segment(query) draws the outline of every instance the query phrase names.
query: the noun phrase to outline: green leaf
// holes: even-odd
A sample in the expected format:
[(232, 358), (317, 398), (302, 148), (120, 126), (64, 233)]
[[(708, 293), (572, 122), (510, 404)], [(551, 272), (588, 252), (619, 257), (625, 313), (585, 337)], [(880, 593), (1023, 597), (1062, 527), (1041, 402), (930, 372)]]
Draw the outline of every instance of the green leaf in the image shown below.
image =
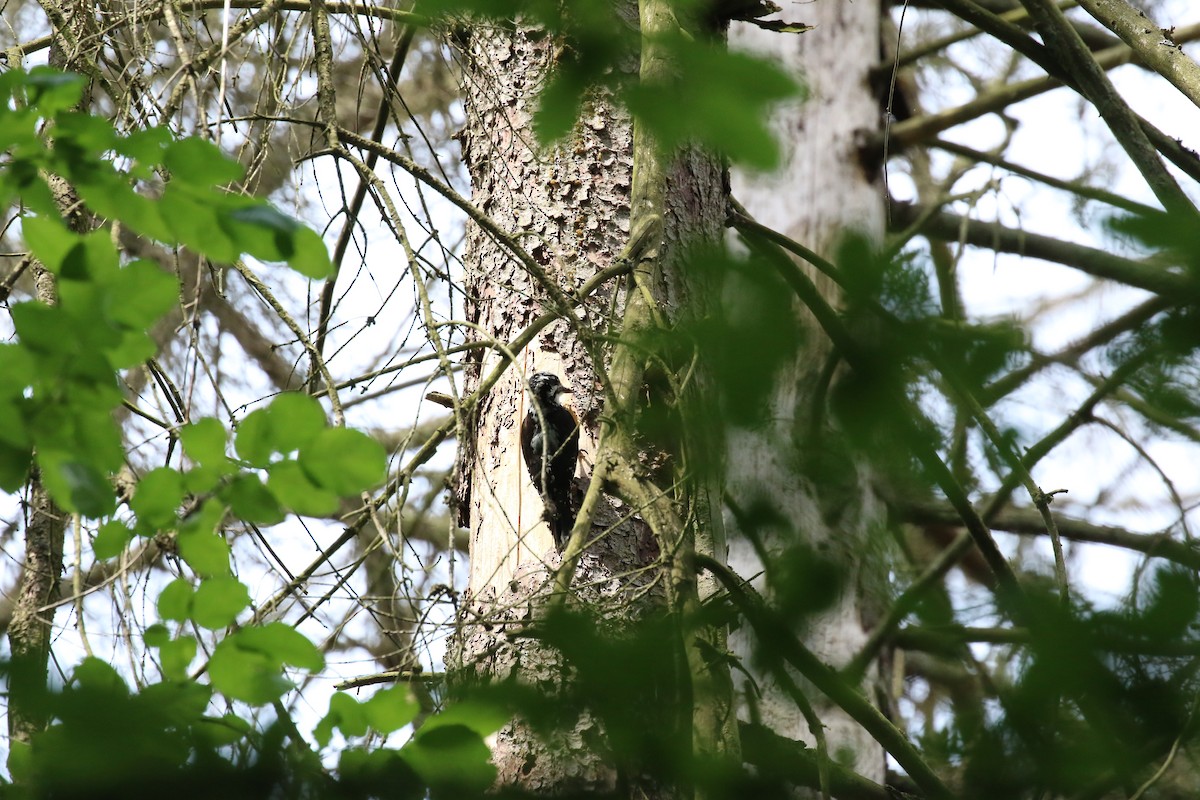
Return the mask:
[(306, 226), (302, 226), (294, 234), (293, 252), (288, 261), (290, 267), (304, 276), (316, 280), (320, 280), (330, 277), (333, 273), (333, 266), (326, 246), (320, 235)]
[(319, 435), (326, 427), (327, 423), (325, 413), (318, 402), (310, 396), (294, 392), (287, 392), (278, 396), (273, 400), (268, 409), (270, 438), (271, 445), (277, 452), (286, 453), (302, 448)]
[(269, 409), (254, 410), (237, 424), (235, 439), (235, 448), (239, 456), (251, 465), (257, 467), (266, 467), (275, 451)]
[[(77, 243), (66, 253), (61, 266), (61, 278), (74, 281), (84, 281), (107, 282), (119, 273), (119, 255), (108, 231), (98, 230), (77, 238)], [(90, 320), (96, 309), (85, 309), (89, 313), (82, 318)]]
[(241, 251), (220, 226), (218, 211), (224, 202), (225, 196), (214, 191), (198, 191), (180, 187), (173, 182), (166, 187), (159, 202), (160, 213), (170, 226), (174, 240), (218, 262), (233, 262), (240, 257)]
[(297, 462), (288, 460), (274, 464), (270, 467), (267, 485), (272, 494), (284, 505), (302, 516), (322, 517), (332, 515), (339, 508), (339, 501), (336, 495), (313, 484), (306, 476), (305, 472)]
[(71, 682), (78, 686), (127, 696), (129, 692), (128, 686), (117, 671), (106, 662), (94, 657), (87, 657), (77, 665), (72, 674)]
[(190, 618), (194, 593), (190, 581), (184, 578), (177, 578), (172, 581), (160, 592), (157, 602), (158, 615), (163, 619), (182, 622)]
[(121, 554), (134, 535), (132, 531), (122, 522), (112, 520), (101, 526), (93, 542), (93, 552), (97, 559), (109, 559)]
[(29, 351), (19, 344), (2, 343), (0, 347), (0, 374), (5, 377), (4, 381), (0, 381), (0, 396), (5, 396), (17, 398), (22, 396), (26, 388), (33, 384), (39, 372), (39, 365)]
[[(102, 159), (104, 152), (115, 148), (117, 136), (112, 124), (106, 117), (88, 113), (69, 111), (57, 115), (54, 140), (56, 154), (68, 161), (73, 169), (71, 176), (75, 178), (76, 170), (85, 174), (96, 171), (110, 164)], [(68, 153), (63, 153), (63, 144), (69, 142), (73, 147), (67, 148)]]
[(171, 142), (165, 148), (164, 163), (171, 174), (172, 180), (200, 187), (206, 187), (240, 180), (244, 173), (242, 167), (236, 162), (225, 156), (217, 146), (208, 141), (194, 137), (190, 137)]
[(166, 625), (159, 623), (154, 623), (145, 629), (143, 636), (143, 640), (147, 647), (159, 648), (171, 640), (170, 633)]
[(311, 443), (300, 451), (299, 462), (305, 473), (314, 483), (338, 495), (349, 496), (371, 488), (382, 482), (386, 476), (387, 458), (384, 449), (377, 441), (358, 431), (344, 428), (331, 428), (325, 430)]
[(15, 447), (4, 441), (0, 441), (0, 489), (9, 492), (15, 492), (23, 485), (28, 475), (28, 471), (33, 457), (32, 449), (27, 447)]
[(35, 106), (40, 114), (50, 118), (60, 111), (69, 109), (79, 103), (86, 82), (82, 76), (43, 66), (32, 68), (24, 80), (30, 105)]
[(194, 494), (207, 494), (214, 491), (226, 476), (236, 471), (236, 466), (228, 460), (225, 464), (217, 465), (204, 465), (194, 466), (184, 474), (184, 485), (187, 492)]
[(10, 750), (6, 765), (12, 779), (15, 783), (28, 785), (31, 781), (34, 773), (32, 747), (28, 742), (12, 739), (10, 743)]
[(246, 737), (253, 729), (250, 723), (233, 713), (229, 713), (217, 718), (202, 718), (195, 728), (197, 734), (211, 747), (222, 747), (230, 745)]
[(180, 439), (187, 454), (198, 463), (206, 465), (223, 465), (226, 461), (225, 451), (226, 431), (223, 425), (216, 418), (205, 418), (181, 428), (179, 432)]
[(539, 142), (544, 146), (557, 141), (568, 135), (578, 119), (588, 80), (591, 76), (577, 69), (564, 68), (560, 65), (538, 97), (538, 108), (534, 116), (535, 131)]
[(284, 521), (286, 515), (277, 499), (256, 474), (240, 474), (222, 491), (221, 496), (229, 505), (233, 514), (240, 519), (262, 525), (274, 525)]
[(242, 649), (238, 647), (236, 638), (230, 636), (219, 642), (208, 663), (208, 673), (215, 689), (230, 698), (254, 705), (264, 705), (277, 699), (295, 685), (280, 674), (279, 666), (261, 653)]
[(156, 714), (161, 716), (167, 727), (185, 729), (196, 723), (200, 722), (212, 699), (211, 687), (192, 681), (152, 683), (142, 688), (138, 700), (153, 708)]
[(6, 443), (12, 447), (24, 450), (32, 446), (33, 442), (30, 431), (26, 423), (25, 409), (29, 407), (31, 402), (21, 397), (10, 399), (0, 395), (0, 443)]
[(80, 237), (65, 226), (59, 218), (40, 216), (28, 216), (22, 218), (21, 223), (23, 236), (29, 248), (51, 272), (57, 274), (61, 272), (63, 263), (67, 255), (80, 241)]
[(143, 169), (137, 176), (148, 179), (153, 173), (149, 168), (161, 164), (165, 155), (167, 147), (174, 141), (174, 137), (166, 127), (155, 126), (137, 130), (118, 140), (115, 149), (120, 153), (136, 160)]
[(222, 220), (225, 229), (242, 251), (264, 261), (285, 261), (294, 254), (296, 232), (302, 227), (298, 221), (267, 204), (255, 202), (229, 211)]
[(35, 353), (68, 353), (72, 351), (75, 340), (72, 322), (66, 316), (61, 308), (52, 307), (35, 301), (13, 304), (10, 308), (11, 319), (23, 345)]
[(178, 303), (178, 283), (176, 278), (149, 261), (135, 261), (118, 271), (106, 294), (104, 311), (109, 318), (132, 329), (144, 329), (150, 327)]
[(31, 405), (30, 401), (20, 397), (9, 399), (0, 394), (0, 442), (22, 451), (31, 447), (33, 443), (30, 431), (26, 423), (26, 410)]
[(324, 660), (318, 649), (304, 636), (291, 626), (281, 622), (275, 622), (264, 625), (251, 627), (243, 629), (237, 634), (240, 647), (266, 654), (278, 663), (284, 663), (310, 671), (320, 670), (324, 665)]
[(672, 51), (678, 61), (680, 78), (668, 84), (633, 83), (626, 88), (623, 97), (638, 121), (650, 128), (662, 146), (672, 148), (691, 140), (698, 140), (736, 161), (757, 169), (770, 169), (778, 163), (778, 148), (767, 126), (767, 114), (771, 105), (798, 94), (799, 88), (794, 80), (773, 64), (751, 56), (718, 48), (706, 42), (670, 38), (659, 43)]
[(495, 780), (496, 768), (491, 762), (491, 753), (483, 739), (478, 733), (464, 725), (443, 725), (428, 730), (424, 728), (398, 752), (426, 782), (437, 788), (473, 794), (485, 792)]
[(250, 597), (246, 586), (232, 576), (217, 576), (203, 580), (197, 589), (193, 598), (191, 618), (200, 626), (213, 630), (218, 630), (233, 624), (239, 613), (249, 605)]
[(338, 692), (331, 695), (328, 713), (318, 722), (313, 731), (314, 738), (321, 747), (327, 746), (331, 740), (334, 729), (341, 730), (344, 736), (364, 736), (368, 729), (367, 715), (362, 705), (348, 695)]
[(325, 415), (318, 402), (309, 396), (298, 393), (284, 393), (275, 398), (267, 408), (251, 412), (238, 425), (235, 445), (240, 456), (254, 466), (263, 467), (268, 465), (274, 453), (286, 454), (298, 449), (312, 441), (326, 426)]
[(329, 711), (314, 729), (314, 737), (321, 746), (328, 745), (335, 727), (346, 736), (364, 736), (369, 729), (384, 735), (398, 730), (413, 721), (421, 709), (407, 687), (393, 687), (378, 691), (367, 701), (360, 703), (348, 695), (341, 693), (334, 694), (330, 700)]
[(188, 668), (195, 658), (197, 651), (197, 641), (193, 636), (184, 635), (162, 644), (159, 648), (159, 657), (164, 676), (169, 680), (181, 681), (189, 679)]
[(130, 505), (138, 517), (139, 523), (154, 530), (161, 530), (174, 528), (177, 517), (177, 510), (182, 502), (184, 495), (183, 479), (179, 472), (166, 466), (151, 471), (140, 479)]
[(511, 716), (510, 712), (500, 704), (484, 699), (468, 699), (456, 703), (444, 711), (429, 718), (421, 728), (422, 732), (432, 730), (442, 726), (463, 726), (483, 737), (490, 736), (506, 724)]
[(102, 474), (91, 464), (69, 458), (61, 454), (41, 451), (37, 456), (43, 477), (52, 496), (69, 511), (75, 511), (86, 517), (95, 518), (112, 515), (116, 508), (113, 488)]
[(386, 734), (396, 731), (412, 722), (420, 711), (420, 706), (408, 686), (396, 686), (378, 691), (362, 705), (372, 729), (382, 734)]
[(273, 701), (294, 685), (281, 675), (283, 665), (288, 664), (312, 671), (323, 667), (323, 660), (318, 650), (302, 635), (286, 624), (278, 622), (241, 629), (227, 637), (218, 644), (209, 663), (209, 673), (215, 687), (231, 698), (258, 705)]
[(188, 518), (180, 528), (177, 537), (180, 554), (189, 565), (201, 575), (209, 576), (229, 574), (229, 547), (224, 537), (216, 531), (226, 512), (225, 505), (214, 499), (210, 499), (201, 507), (200, 511)]

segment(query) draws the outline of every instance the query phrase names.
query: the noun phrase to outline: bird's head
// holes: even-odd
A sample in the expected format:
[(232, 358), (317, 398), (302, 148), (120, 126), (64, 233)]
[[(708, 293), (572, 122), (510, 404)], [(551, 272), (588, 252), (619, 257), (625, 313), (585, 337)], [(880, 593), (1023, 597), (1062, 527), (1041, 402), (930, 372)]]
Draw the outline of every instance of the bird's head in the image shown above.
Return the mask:
[(532, 375), (529, 380), (530, 391), (540, 405), (552, 405), (558, 403), (559, 394), (572, 392), (571, 390), (563, 385), (556, 374), (547, 372), (539, 372)]

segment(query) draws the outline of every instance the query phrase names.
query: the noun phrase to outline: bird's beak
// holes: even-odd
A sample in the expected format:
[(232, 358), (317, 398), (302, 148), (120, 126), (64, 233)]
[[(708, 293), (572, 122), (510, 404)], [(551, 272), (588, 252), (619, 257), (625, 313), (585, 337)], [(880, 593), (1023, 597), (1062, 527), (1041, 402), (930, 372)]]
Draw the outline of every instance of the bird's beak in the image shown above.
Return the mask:
[(573, 391), (569, 388), (565, 386), (560, 385), (557, 393), (560, 394), (564, 393), (573, 394)]

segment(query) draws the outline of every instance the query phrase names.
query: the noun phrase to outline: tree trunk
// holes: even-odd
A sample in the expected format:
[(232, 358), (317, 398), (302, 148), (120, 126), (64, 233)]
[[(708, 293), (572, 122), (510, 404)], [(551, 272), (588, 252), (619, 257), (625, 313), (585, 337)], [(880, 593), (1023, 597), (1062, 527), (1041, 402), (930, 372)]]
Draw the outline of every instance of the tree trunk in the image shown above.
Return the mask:
[[(622, 397), (606, 379), (609, 366), (620, 369), (607, 342), (628, 338), (629, 320), (621, 326), (632, 285), (628, 279), (603, 284), (571, 312), (564, 299), (614, 261), (628, 243), (639, 214), (656, 216), (655, 269), (641, 284), (670, 319), (687, 314), (688, 276), (672, 267), (692, 242), (718, 240), (723, 225), (725, 192), (720, 161), (690, 149), (656, 171), (643, 162), (640, 195), (634, 175), (635, 152), (655, 152), (647, 139), (637, 146), (630, 118), (600, 91), (591, 91), (573, 134), (552, 148), (538, 148), (532, 126), (537, 94), (557, 54), (556, 42), (540, 31), (517, 25), (513, 30), (474, 25), (457, 44), (462, 48), (466, 123), (461, 139), (476, 206), (524, 247), (533, 263), (525, 262), (482, 226), (471, 226), (466, 250), (468, 317), (481, 340), (509, 343), (547, 311), (564, 316), (547, 326), (472, 409), (460, 434), (459, 511), (471, 537), (471, 572), (459, 630), (447, 658), (452, 671), (483, 680), (517, 679), (551, 694), (564, 685), (564, 662), (558, 653), (519, 633), (543, 614), (562, 560), (542, 519), (542, 503), (520, 458), (519, 427), (529, 405), (523, 382), (535, 371), (554, 371), (573, 392), (571, 402), (581, 425), (581, 463), (576, 482), (579, 495), (590, 479), (600, 447), (605, 469), (619, 461), (626, 467), (637, 455), (601, 412), (615, 415), (604, 395), (623, 403), (642, 396), (641, 367), (621, 373), (634, 376)], [(682, 536), (681, 529), (665, 531), (644, 510), (632, 515), (629, 499), (604, 496), (598, 505), (586, 546), (573, 573), (572, 607), (581, 607), (618, 635), (634, 619), (682, 593), (695, 598), (695, 584), (672, 576), (677, 564), (663, 563), (663, 535)], [(540, 739), (518, 719), (501, 731), (492, 752), (499, 783), (536, 791), (613, 791), (638, 777), (622, 774), (606, 751), (602, 726), (586, 708), (571, 723)], [(509, 358), (499, 347), (486, 347), (469, 366), (465, 389), (472, 392)], [(632, 73), (638, 69), (638, 56), (631, 52), (619, 68)], [(680, 633), (683, 653), (693, 646), (692, 633)], [(699, 520), (700, 537), (710, 541), (709, 523)], [(684, 654), (696, 684), (695, 660)], [(707, 741), (715, 724), (709, 719), (703, 737)], [(643, 783), (639, 790), (650, 796), (657, 790)], [(632, 210), (639, 195), (645, 208)]]
[[(730, 46), (751, 51), (797, 74), (808, 87), (808, 100), (778, 110), (771, 124), (784, 152), (782, 169), (767, 176), (733, 173), (732, 194), (759, 221), (832, 260), (841, 233), (852, 228), (878, 241), (884, 233), (885, 197), (876, 171), (865, 167), (857, 149), (863, 131), (874, 132), (881, 126), (881, 106), (867, 79), (880, 53), (881, 14), (878, 0), (823, 0), (785, 11), (814, 29), (800, 35), (784, 35), (737, 23), (730, 30)], [(756, 531), (768, 556), (764, 564), (746, 531), (735, 533), (736, 519), (731, 520), (730, 564), (741, 576), (759, 576), (755, 586), (768, 595), (772, 566), (792, 544), (803, 542), (844, 568), (840, 590), (832, 607), (807, 621), (805, 644), (834, 667), (846, 664), (863, 644), (871, 612), (863, 587), (871, 585), (870, 534), (881, 524), (883, 512), (871, 491), (864, 467), (830, 445), (837, 433), (813, 439), (811, 431), (826, 429), (826, 421), (812, 418), (825, 404), (813, 391), (822, 391), (829, 350), (825, 338), (797, 302), (796, 319), (810, 330), (806, 345), (777, 376), (767, 423), (756, 429), (731, 429), (728, 457), (728, 492), (737, 508), (748, 509), (764, 501), (788, 524)], [(857, 724), (813, 692), (807, 692), (825, 731), (829, 755), (840, 760), (853, 758), (852, 768), (873, 781), (883, 782), (883, 750)], [(754, 703), (760, 722), (778, 734), (812, 743), (814, 737), (797, 703), (768, 676), (757, 676), (763, 696)], [(743, 628), (730, 637), (734, 651), (749, 665), (752, 642)], [(830, 280), (810, 270), (815, 282), (836, 306), (836, 293)], [(806, 474), (797, 475), (795, 464), (807, 464)]]

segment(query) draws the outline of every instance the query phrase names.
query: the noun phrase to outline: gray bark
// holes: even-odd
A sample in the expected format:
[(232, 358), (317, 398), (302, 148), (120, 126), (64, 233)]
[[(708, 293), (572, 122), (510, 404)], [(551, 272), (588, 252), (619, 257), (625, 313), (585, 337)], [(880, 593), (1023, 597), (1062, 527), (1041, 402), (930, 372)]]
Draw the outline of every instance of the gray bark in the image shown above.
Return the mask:
[[(581, 424), (581, 461), (576, 488), (586, 486), (600, 433), (603, 396), (596, 361), (606, 362), (609, 354), (601, 339), (620, 329), (626, 284), (605, 285), (576, 311), (577, 325), (560, 320), (545, 329), (476, 408), (461, 432), (458, 497), (461, 521), (471, 534), (471, 566), (468, 597), (447, 661), (460, 680), (503, 680), (511, 676), (552, 694), (565, 683), (565, 667), (558, 653), (519, 633), (541, 617), (560, 560), (542, 517), (542, 504), (521, 462), (518, 431), (529, 402), (523, 395), (523, 379), (537, 370), (555, 371), (574, 392), (570, 399)], [(590, 94), (579, 123), (567, 140), (545, 150), (536, 145), (532, 124), (537, 94), (556, 56), (556, 43), (539, 31), (473, 25), (462, 47), (466, 126), (460, 141), (472, 179), (474, 203), (504, 230), (511, 231), (560, 289), (569, 294), (611, 263), (629, 240), (634, 139), (630, 120), (598, 91)], [(600, 626), (618, 635), (633, 618), (662, 604), (666, 579), (659, 567), (660, 545), (640, 519), (621, 521), (630, 510), (615, 498), (605, 497), (593, 521), (592, 534), (598, 536), (580, 556), (570, 601), (594, 614)], [(540, 740), (518, 719), (502, 729), (492, 750), (499, 783), (536, 791), (612, 791), (625, 784), (608, 757), (599, 723), (586, 709), (570, 724)], [(503, 247), (479, 227), (471, 226), (466, 254), (468, 317), (480, 337), (507, 342), (553, 305), (545, 287)], [(724, 215), (724, 191), (719, 163), (691, 150), (674, 161), (664, 180), (667, 196), (661, 258), (669, 265), (695, 237), (716, 240)], [(652, 290), (671, 316), (682, 312), (688, 279), (669, 270)], [(491, 348), (468, 368), (465, 389), (471, 392), (506, 356)], [(636, 71), (638, 58), (632, 53), (620, 69)]]
[[(769, 176), (733, 173), (732, 193), (756, 219), (830, 259), (844, 230), (852, 227), (878, 240), (884, 233), (884, 191), (876, 175), (866, 173), (856, 148), (863, 132), (880, 128), (881, 107), (868, 82), (868, 73), (880, 53), (881, 12), (878, 0), (820, 0), (785, 12), (785, 18), (817, 26), (803, 35), (781, 35), (738, 23), (730, 31), (731, 45), (763, 56), (797, 75), (807, 84), (810, 98), (777, 111), (772, 124), (784, 155), (783, 168)], [(869, 624), (869, 601), (862, 589), (871, 581), (871, 532), (882, 522), (883, 510), (869, 487), (866, 468), (826, 448), (838, 435), (830, 431), (819, 441), (810, 440), (814, 387), (827, 360), (829, 346), (798, 303), (797, 322), (810, 328), (809, 345), (777, 376), (767, 423), (756, 429), (734, 429), (729, 440), (727, 490), (738, 506), (747, 509), (762, 501), (775, 508), (789, 525), (759, 532), (768, 555), (765, 565), (748, 537), (737, 533), (735, 520), (730, 519), (730, 564), (741, 576), (758, 576), (756, 587), (767, 593), (772, 559), (796, 541), (807, 543), (845, 568), (842, 590), (831, 608), (806, 623), (805, 644), (830, 665), (842, 666), (862, 647)], [(863, 776), (880, 783), (884, 773), (883, 751), (859, 725), (810, 690), (809, 696), (824, 727), (829, 755), (845, 762)], [(762, 723), (780, 735), (813, 743), (813, 733), (796, 703), (767, 674), (757, 676), (764, 696), (752, 702)], [(732, 649), (750, 665), (753, 641), (743, 628), (730, 637)], [(836, 293), (830, 280), (816, 273), (813, 280), (836, 303)], [(798, 476), (795, 464), (819, 464), (813, 473)]]

